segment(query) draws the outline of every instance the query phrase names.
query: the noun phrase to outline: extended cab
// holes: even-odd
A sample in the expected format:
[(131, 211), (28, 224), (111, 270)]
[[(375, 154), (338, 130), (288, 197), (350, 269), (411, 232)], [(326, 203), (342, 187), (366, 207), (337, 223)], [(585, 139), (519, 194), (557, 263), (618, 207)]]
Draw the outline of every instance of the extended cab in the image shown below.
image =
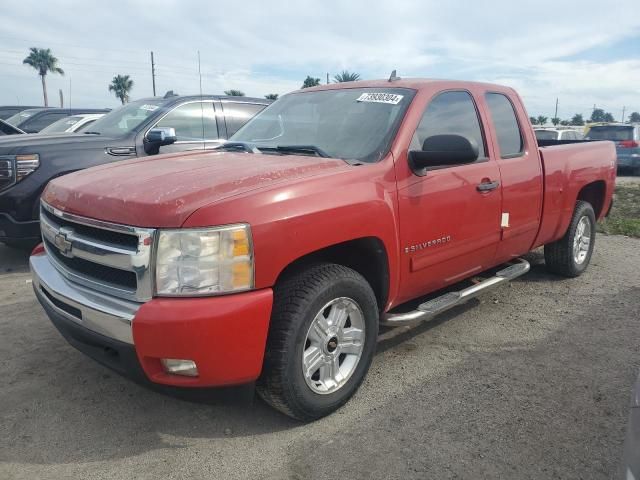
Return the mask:
[[(355, 82), (311, 88), (285, 95), (241, 128), (218, 152), (191, 152), (96, 167), (53, 180), (43, 193), (41, 221), (44, 245), (35, 249), (30, 259), (35, 293), (52, 321), (72, 345), (104, 364), (139, 381), (182, 387), (208, 387), (256, 382), (258, 393), (271, 405), (296, 419), (311, 420), (333, 412), (350, 398), (366, 375), (375, 350), (379, 325), (406, 325), (424, 321), (465, 300), (527, 272), (530, 266), (520, 256), (544, 244), (547, 268), (564, 276), (578, 276), (588, 267), (594, 246), (596, 221), (608, 213), (615, 181), (615, 148), (611, 142), (576, 143), (539, 148), (522, 102), (514, 90), (496, 85), (456, 81), (396, 80)], [(464, 280), (481, 275), (483, 279), (466, 286)]]
[(48, 181), (71, 172), (98, 165), (136, 157), (143, 157), (162, 153), (213, 148), (221, 144), (255, 114), (272, 102), (266, 99), (204, 95), (182, 96), (168, 94), (163, 97), (148, 98), (132, 102), (96, 120), (91, 126), (76, 134), (63, 133), (46, 135), (15, 135), (0, 138), (0, 241), (13, 246), (34, 245), (39, 238), (39, 198)]

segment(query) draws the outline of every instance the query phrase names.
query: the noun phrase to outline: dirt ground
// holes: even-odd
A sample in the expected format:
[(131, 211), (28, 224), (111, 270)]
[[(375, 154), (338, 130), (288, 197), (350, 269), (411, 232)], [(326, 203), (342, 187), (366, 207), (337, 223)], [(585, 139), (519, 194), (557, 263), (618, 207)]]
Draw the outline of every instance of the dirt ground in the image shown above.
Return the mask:
[(630, 390), (640, 365), (640, 240), (600, 235), (590, 269), (579, 279), (563, 279), (546, 274), (540, 253), (531, 254), (532, 272), (422, 327), (387, 332), (381, 340), (369, 376), (353, 400), (335, 414), (311, 424), (296, 423), (237, 390), (212, 397), (163, 394), (140, 387), (103, 368), (69, 346), (49, 322), (33, 296), (26, 267), (26, 255), (0, 246), (0, 366), (3, 370), (0, 393), (0, 479), (138, 479), (343, 478), (347, 479), (546, 478), (610, 479), (619, 474)]

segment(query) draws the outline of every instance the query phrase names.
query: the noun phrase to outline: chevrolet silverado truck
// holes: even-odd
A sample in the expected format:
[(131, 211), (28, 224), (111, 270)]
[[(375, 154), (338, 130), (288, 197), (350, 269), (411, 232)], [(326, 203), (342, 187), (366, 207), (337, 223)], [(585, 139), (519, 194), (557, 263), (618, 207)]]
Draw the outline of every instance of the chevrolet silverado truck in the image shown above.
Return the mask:
[(39, 221), (40, 196), (48, 181), (74, 171), (102, 164), (163, 153), (212, 148), (221, 144), (255, 114), (265, 108), (272, 101), (258, 98), (204, 95), (181, 96), (169, 92), (163, 97), (147, 98), (132, 102), (101, 117), (87, 129), (75, 134), (63, 133), (44, 135), (16, 135), (0, 137), (0, 242), (16, 247), (33, 247), (40, 239)]
[(349, 400), (365, 377), (375, 352), (379, 326), (415, 325), (530, 270), (522, 255), (543, 245), (548, 270), (572, 278), (586, 270), (594, 248), (596, 222), (610, 209), (616, 173), (613, 142), (563, 144), (539, 148), (522, 101), (513, 89), (480, 82), (390, 79), (321, 86), (287, 94), (257, 115), (215, 152), (189, 152), (109, 164), (77, 172), (51, 181), (41, 197), (42, 242), (29, 257), (35, 294), (55, 326), (73, 346), (111, 368), (141, 382), (187, 388), (254, 384), (259, 395), (272, 406), (290, 416), (307, 422), (329, 414)]

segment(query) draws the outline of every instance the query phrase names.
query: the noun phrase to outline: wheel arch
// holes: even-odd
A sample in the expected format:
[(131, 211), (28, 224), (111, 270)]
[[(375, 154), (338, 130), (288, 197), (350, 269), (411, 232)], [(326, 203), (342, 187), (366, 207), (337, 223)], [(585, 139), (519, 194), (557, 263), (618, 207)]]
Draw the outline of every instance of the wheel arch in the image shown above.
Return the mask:
[(315, 251), (307, 253), (297, 258), (282, 269), (276, 280), (276, 285), (285, 277), (304, 268), (309, 265), (320, 262), (335, 263), (353, 269), (362, 275), (374, 291), (378, 304), (378, 308), (381, 312), (387, 303), (389, 295), (390, 275), (388, 254), (383, 241), (377, 237), (361, 237), (325, 247)]
[(603, 209), (605, 204), (606, 188), (606, 183), (602, 180), (597, 180), (582, 187), (578, 193), (576, 201), (584, 201), (590, 203), (594, 211), (596, 219), (599, 219), (603, 213)]

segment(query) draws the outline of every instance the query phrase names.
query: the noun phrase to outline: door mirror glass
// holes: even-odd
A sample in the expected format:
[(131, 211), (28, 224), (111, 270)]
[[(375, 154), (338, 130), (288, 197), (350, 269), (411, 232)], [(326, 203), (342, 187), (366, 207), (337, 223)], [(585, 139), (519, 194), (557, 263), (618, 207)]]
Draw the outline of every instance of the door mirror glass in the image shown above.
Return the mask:
[(155, 146), (160, 146), (169, 145), (176, 142), (177, 138), (175, 129), (171, 127), (152, 128), (147, 134), (146, 138), (147, 142)]
[(445, 134), (441, 135), (434, 135), (425, 139), (421, 150), (414, 150), (409, 152), (409, 160), (411, 168), (417, 174), (425, 175), (425, 168), (465, 164), (472, 163), (478, 159), (479, 153), (479, 148), (477, 142), (473, 139), (462, 135), (450, 134)]

